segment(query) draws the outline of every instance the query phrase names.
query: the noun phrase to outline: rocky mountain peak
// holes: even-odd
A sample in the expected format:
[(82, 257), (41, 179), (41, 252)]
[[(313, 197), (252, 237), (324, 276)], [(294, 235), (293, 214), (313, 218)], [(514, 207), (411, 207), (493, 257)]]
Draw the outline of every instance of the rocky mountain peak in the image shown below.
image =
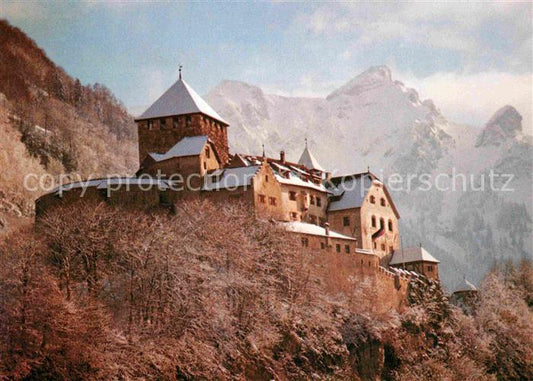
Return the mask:
[(522, 132), (522, 116), (513, 106), (507, 105), (498, 110), (490, 119), (478, 137), (476, 142), (476, 146), (499, 145), (508, 138), (514, 137)]
[(351, 80), (343, 86), (331, 93), (327, 98), (329, 100), (341, 95), (352, 96), (356, 96), (363, 92), (377, 88), (387, 84), (393, 83), (391, 70), (385, 65), (371, 67)]

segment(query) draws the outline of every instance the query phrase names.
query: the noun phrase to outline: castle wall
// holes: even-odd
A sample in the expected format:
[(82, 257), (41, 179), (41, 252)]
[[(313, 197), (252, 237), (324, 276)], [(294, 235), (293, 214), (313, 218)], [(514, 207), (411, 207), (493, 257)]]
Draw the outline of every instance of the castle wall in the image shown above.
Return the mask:
[[(137, 175), (148, 174), (156, 178), (160, 172), (163, 178), (167, 178), (171, 177), (174, 180), (182, 180), (183, 188), (185, 189), (198, 191), (203, 183), (203, 177), (208, 172), (220, 168), (220, 164), (210, 144), (206, 144), (205, 148), (200, 155), (196, 155), (180, 157), (176, 157), (159, 162), (154, 162), (139, 171)], [(181, 175), (181, 178), (174, 176), (176, 174)]]
[(413, 262), (403, 264), (398, 264), (394, 265), (394, 267), (416, 272), (425, 276), (430, 279), (439, 280), (438, 264), (436, 263), (421, 261)]
[[(326, 211), (327, 209), (327, 198), (326, 193), (309, 188), (285, 184), (281, 184), (282, 193), (281, 197), (283, 208), (282, 220), (287, 221), (299, 221), (311, 223), (318, 225), (322, 225), (327, 219)], [(295, 192), (296, 196), (296, 200), (291, 200), (290, 196), (291, 192)], [(314, 204), (311, 204), (311, 195), (315, 198)], [(320, 198), (320, 206), (317, 205), (316, 198)], [(290, 213), (296, 213), (295, 217)], [(308, 201), (304, 201), (306, 197)]]
[(320, 285), (333, 295), (342, 292), (346, 297), (348, 302), (353, 304), (355, 308), (371, 310), (377, 313), (386, 313), (392, 310), (401, 310), (407, 305), (407, 294), (410, 278), (398, 276), (383, 268), (378, 266), (379, 258), (371, 259), (371, 266), (367, 265), (369, 255), (362, 254), (358, 255), (322, 251), (313, 256), (314, 268), (322, 274), (326, 284)]
[[(220, 122), (200, 113), (186, 115), (172, 116), (162, 118), (148, 119), (137, 121), (139, 149), (139, 160), (141, 164), (149, 152), (164, 154), (183, 138), (189, 136), (193, 136), (206, 135), (213, 141), (219, 155), (222, 163), (226, 163), (229, 159), (229, 151), (227, 133), (227, 126)], [(161, 119), (165, 120), (165, 125), (163, 129)], [(152, 124), (152, 129), (148, 127), (150, 121)]]

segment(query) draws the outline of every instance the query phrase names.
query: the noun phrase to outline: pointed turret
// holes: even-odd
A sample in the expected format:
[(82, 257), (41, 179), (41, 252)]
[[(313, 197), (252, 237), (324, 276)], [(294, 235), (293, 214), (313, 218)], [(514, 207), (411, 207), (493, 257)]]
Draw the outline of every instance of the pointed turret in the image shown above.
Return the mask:
[(310, 151), (307, 144), (307, 138), (305, 148), (298, 162), (298, 164), (302, 165), (309, 169), (313, 169), (318, 170), (323, 172), (324, 170)]

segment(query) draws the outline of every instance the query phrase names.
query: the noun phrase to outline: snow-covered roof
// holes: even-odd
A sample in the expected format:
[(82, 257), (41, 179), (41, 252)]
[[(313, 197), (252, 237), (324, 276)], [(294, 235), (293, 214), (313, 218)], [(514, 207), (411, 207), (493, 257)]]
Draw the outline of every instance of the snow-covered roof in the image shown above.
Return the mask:
[(208, 141), (208, 137), (203, 135), (199, 135), (201, 136), (185, 137), (176, 144), (171, 148), (165, 154), (149, 153), (150, 156), (157, 162), (166, 160), (171, 158), (198, 155), (203, 151), (205, 145)]
[(202, 113), (225, 124), (230, 125), (226, 121), (199, 96), (184, 80), (180, 78), (140, 116), (136, 120), (146, 119), (170, 116), (197, 113)]
[[(308, 223), (296, 221), (290, 222), (283, 222), (282, 225), (289, 231), (299, 233), (326, 237), (327, 236), (325, 228), (320, 226)], [(352, 237), (346, 236), (331, 230), (329, 232), (329, 237), (355, 241), (356, 239)]]
[(473, 291), (477, 291), (477, 287), (466, 279), (467, 278), (463, 278), (462, 282), (458, 285), (454, 291), (455, 292)]
[(331, 189), (333, 195), (330, 199), (328, 210), (333, 211), (357, 208), (362, 206), (364, 200), (372, 184), (373, 179), (370, 173), (362, 173), (364, 174), (353, 175), (340, 178), (338, 182), (333, 179), (334, 183), (336, 183), (335, 187)]
[(207, 191), (211, 191), (225, 189), (236, 189), (236, 188), (250, 185), (253, 178), (256, 174), (260, 167), (261, 166), (248, 166), (246, 167), (240, 167), (220, 169), (206, 175), (204, 180), (204, 184), (201, 190)]
[(389, 265), (394, 265), (406, 263), (416, 262), (425, 261), (423, 262), (441, 263), (430, 254), (422, 247), (412, 247), (401, 250), (395, 251)]
[(247, 155), (235, 155), (246, 165), (259, 165), (263, 160), (267, 160), (267, 161), (275, 175), (277, 181), (281, 184), (297, 186), (312, 189), (326, 193), (330, 192), (324, 185), (322, 179), (312, 172), (301, 165), (282, 161), (270, 158), (265, 158), (257, 156)]
[(309, 169), (313, 169), (323, 171), (325, 170), (322, 167), (318, 162), (314, 156), (310, 151), (307, 146), (306, 146), (298, 162), (298, 164), (300, 164), (304, 166)]

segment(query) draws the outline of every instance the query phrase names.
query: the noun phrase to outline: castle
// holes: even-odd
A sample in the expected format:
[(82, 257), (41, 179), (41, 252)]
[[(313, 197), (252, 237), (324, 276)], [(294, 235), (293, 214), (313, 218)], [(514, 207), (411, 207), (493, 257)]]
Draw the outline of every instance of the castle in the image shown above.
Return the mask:
[(222, 202), (241, 200), (252, 206), (259, 217), (271, 218), (301, 237), (301, 244), (319, 252), (326, 250), (353, 257), (354, 261), (362, 267), (406, 277), (422, 275), (431, 279), (438, 279), (438, 261), (421, 247), (400, 249), (399, 213), (385, 185), (370, 171), (345, 176), (335, 177), (321, 167), (307, 145), (297, 163), (286, 161), (284, 151), (280, 152), (279, 158), (269, 158), (264, 155), (230, 154), (228, 140), (229, 124), (182, 79), (180, 70), (180, 78), (136, 120), (138, 131), (139, 169), (134, 177), (97, 179), (63, 185), (36, 200), (36, 213), (38, 217), (57, 205), (72, 203), (80, 199), (93, 199), (137, 208), (170, 207), (189, 197), (207, 197)]

